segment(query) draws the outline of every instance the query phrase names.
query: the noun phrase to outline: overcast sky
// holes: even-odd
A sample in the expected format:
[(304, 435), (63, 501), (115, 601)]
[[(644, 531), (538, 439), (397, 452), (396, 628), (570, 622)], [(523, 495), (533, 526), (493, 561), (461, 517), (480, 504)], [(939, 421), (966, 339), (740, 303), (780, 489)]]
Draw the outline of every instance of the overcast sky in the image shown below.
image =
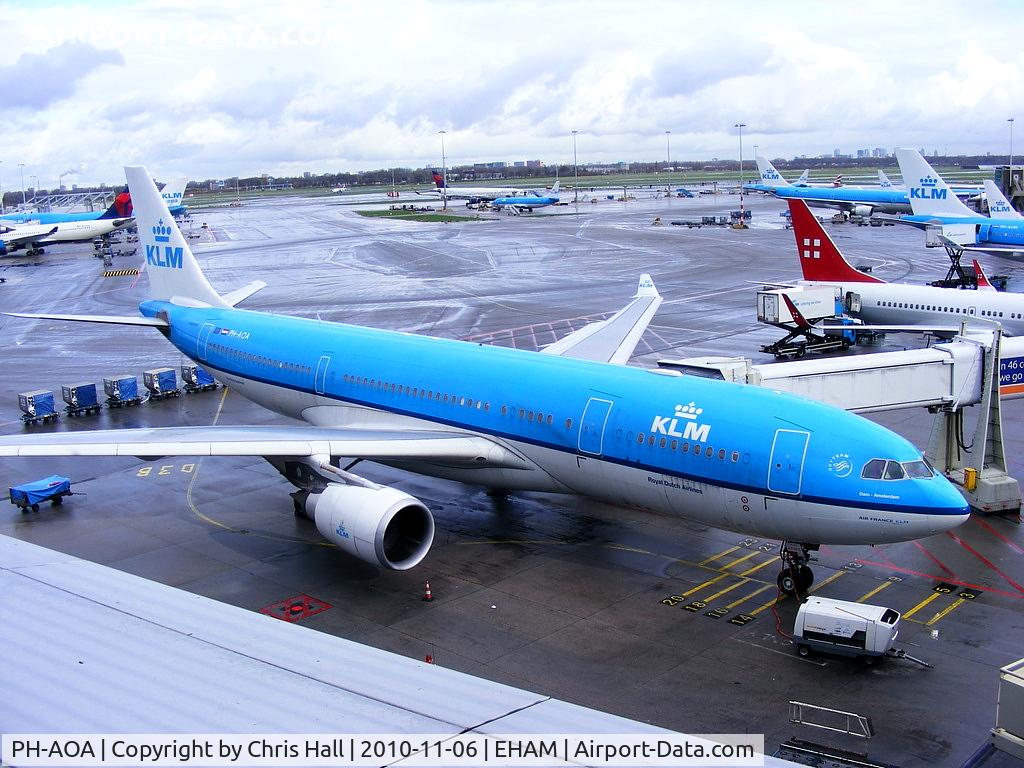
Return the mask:
[[(133, 1), (124, 3), (0, 2), (0, 98), (4, 123), (0, 136), (0, 182), (4, 189), (20, 188), (19, 163), (24, 163), (25, 185), (55, 186), (60, 172), (74, 170), (64, 184), (123, 181), (122, 165), (144, 163), (160, 179), (180, 174), (195, 179), (440, 164), (442, 128), (449, 165), (494, 160), (572, 161), (572, 130), (576, 129), (579, 162), (664, 159), (668, 129), (673, 159), (734, 158), (740, 151), (735, 123), (744, 122), (744, 155), (752, 159), (754, 145), (771, 157), (907, 145), (953, 153), (1009, 152), (1008, 119), (1024, 104), (1024, 4), (1018, 1), (836, 2), (525, 0), (389, 0), (385, 2)], [(1018, 145), (1024, 151), (1023, 108)]]

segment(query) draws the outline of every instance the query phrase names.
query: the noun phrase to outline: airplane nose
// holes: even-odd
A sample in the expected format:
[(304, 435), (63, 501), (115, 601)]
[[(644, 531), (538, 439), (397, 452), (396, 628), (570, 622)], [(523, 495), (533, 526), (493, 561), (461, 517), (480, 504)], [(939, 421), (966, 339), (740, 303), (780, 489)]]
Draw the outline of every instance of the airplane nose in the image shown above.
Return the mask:
[(931, 505), (935, 512), (930, 516), (932, 533), (941, 533), (955, 528), (966, 522), (970, 517), (970, 509), (965, 499), (953, 484), (944, 478), (938, 478), (941, 482), (936, 484)]

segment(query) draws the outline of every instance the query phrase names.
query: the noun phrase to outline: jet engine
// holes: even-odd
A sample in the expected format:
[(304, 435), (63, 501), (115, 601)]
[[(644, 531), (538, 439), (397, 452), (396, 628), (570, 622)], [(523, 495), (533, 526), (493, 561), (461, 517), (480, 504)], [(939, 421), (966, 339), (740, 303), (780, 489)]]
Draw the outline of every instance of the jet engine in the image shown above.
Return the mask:
[(873, 212), (873, 207), (868, 205), (857, 205), (852, 208), (851, 214), (866, 218), (871, 216)]
[(304, 505), (306, 515), (314, 521), (319, 532), (342, 550), (366, 562), (391, 570), (404, 570), (414, 567), (424, 558), (432, 543), (434, 532), (434, 523), (431, 513), (420, 501), (396, 489), (372, 485), (365, 486), (331, 483), (320, 493), (308, 493)]

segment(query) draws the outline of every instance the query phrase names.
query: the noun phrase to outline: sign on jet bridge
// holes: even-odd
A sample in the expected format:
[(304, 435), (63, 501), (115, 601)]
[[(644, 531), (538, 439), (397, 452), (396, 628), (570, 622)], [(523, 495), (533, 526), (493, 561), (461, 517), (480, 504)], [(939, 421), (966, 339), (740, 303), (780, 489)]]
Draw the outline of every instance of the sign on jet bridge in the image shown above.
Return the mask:
[(1000, 373), (999, 384), (1001, 396), (1024, 393), (1024, 357), (1019, 356), (1015, 357), (1004, 358), (1000, 360)]

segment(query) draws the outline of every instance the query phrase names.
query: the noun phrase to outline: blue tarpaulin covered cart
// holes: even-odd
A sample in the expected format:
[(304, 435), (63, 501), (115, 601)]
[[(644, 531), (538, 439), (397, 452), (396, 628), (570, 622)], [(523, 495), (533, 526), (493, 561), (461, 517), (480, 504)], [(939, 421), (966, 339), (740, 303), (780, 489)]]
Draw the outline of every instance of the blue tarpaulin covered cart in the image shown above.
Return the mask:
[(55, 475), (42, 479), (9, 488), (10, 501), (24, 511), (31, 507), (32, 511), (38, 511), (40, 502), (50, 501), (54, 506), (60, 505), (64, 496), (72, 495), (70, 478)]

